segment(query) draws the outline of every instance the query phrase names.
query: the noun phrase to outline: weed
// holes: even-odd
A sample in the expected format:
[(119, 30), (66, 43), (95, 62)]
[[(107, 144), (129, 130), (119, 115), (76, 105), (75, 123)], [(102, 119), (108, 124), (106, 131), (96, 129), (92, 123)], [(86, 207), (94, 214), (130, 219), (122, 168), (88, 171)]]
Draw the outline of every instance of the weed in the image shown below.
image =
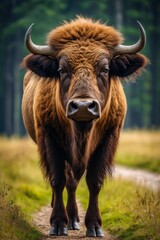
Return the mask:
[(7, 185), (4, 183), (0, 185), (0, 239), (3, 240), (33, 240), (38, 238), (41, 234), (36, 230), (26, 221), (26, 217), (24, 213), (22, 213), (20, 209), (15, 203), (13, 195), (11, 198), (11, 188)]
[(38, 158), (35, 146), (29, 139), (12, 139), (2, 138), (0, 141), (0, 204), (0, 240), (37, 240), (41, 234), (35, 229), (30, 222), (31, 216), (36, 211), (42, 206), (48, 203), (50, 195), (50, 191), (46, 187), (40, 169), (38, 165)]
[(142, 194), (137, 190), (136, 206), (134, 210), (135, 216), (136, 221), (144, 226), (149, 235), (153, 236), (152, 239), (159, 240), (160, 238), (160, 192), (157, 193), (153, 192), (146, 192)]

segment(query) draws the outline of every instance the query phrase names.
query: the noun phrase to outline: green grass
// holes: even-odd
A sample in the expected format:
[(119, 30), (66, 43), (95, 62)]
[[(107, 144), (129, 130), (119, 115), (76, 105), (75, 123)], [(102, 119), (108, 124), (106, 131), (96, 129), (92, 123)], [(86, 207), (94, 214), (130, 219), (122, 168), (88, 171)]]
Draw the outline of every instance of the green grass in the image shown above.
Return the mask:
[(18, 240), (33, 240), (39, 238), (40, 234), (30, 223), (31, 215), (35, 212), (42, 206), (48, 203), (51, 196), (51, 192), (49, 188), (46, 184), (43, 178), (38, 162), (38, 155), (36, 149), (36, 147), (32, 141), (28, 139), (14, 139), (1, 138), (0, 141), (0, 222), (1, 220), (0, 229), (0, 239), (7, 240)]
[(25, 209), (26, 214), (31, 213), (34, 211), (38, 210), (40, 206), (44, 205), (48, 200), (50, 196), (50, 190), (43, 178), (41, 170), (39, 166), (38, 156), (37, 149), (36, 145), (29, 139), (25, 138), (26, 139), (11, 139), (9, 140), (5, 138), (1, 138), (0, 143), (0, 169), (4, 170), (0, 172), (0, 177), (1, 181), (5, 181), (6, 184), (11, 188), (13, 193), (16, 196), (15, 203), (21, 206), (21, 209)]
[(0, 187), (0, 239), (3, 240), (31, 240), (38, 239), (41, 235), (41, 233), (36, 230), (28, 221), (28, 217), (24, 214), (20, 208), (20, 207), (15, 204), (15, 199), (12, 195), (13, 193), (10, 189), (6, 184), (1, 184)]
[(116, 157), (116, 163), (122, 165), (123, 165), (134, 168), (138, 168), (159, 173), (160, 173), (160, 131), (123, 131), (121, 135), (120, 141)]
[[(102, 216), (103, 224), (103, 228), (110, 232), (111, 234), (115, 236), (120, 240), (159, 240), (160, 238), (160, 193), (152, 193), (142, 188), (136, 186), (130, 182), (120, 180), (112, 180), (106, 181), (102, 190), (100, 194), (99, 200), (99, 204)], [(78, 197), (86, 210), (88, 201), (88, 192), (86, 186), (84, 178), (78, 191)]]

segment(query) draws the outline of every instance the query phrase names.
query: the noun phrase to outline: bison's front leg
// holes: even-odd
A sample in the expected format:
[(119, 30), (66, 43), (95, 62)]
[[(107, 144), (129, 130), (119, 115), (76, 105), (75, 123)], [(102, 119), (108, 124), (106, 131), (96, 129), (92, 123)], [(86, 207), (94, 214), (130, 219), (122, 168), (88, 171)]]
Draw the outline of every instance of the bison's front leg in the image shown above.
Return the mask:
[(69, 230), (79, 230), (80, 228), (79, 221), (78, 208), (76, 200), (76, 190), (80, 179), (83, 174), (85, 169), (83, 166), (80, 169), (79, 167), (78, 176), (74, 174), (72, 169), (68, 163), (66, 165), (66, 187), (68, 195), (67, 205), (66, 207), (69, 219), (69, 224), (68, 226)]
[(118, 141), (119, 135), (119, 129), (115, 128), (111, 128), (113, 129), (108, 130), (105, 135), (101, 143), (92, 155), (88, 165), (86, 180), (88, 186), (89, 192), (89, 203), (85, 219), (85, 222), (87, 229), (86, 235), (89, 237), (103, 237), (104, 235), (102, 230), (101, 227), (102, 222), (98, 204), (98, 196), (105, 177), (107, 172), (111, 172), (111, 167), (113, 159), (116, 149)]
[(54, 197), (53, 208), (50, 220), (51, 225), (51, 229), (50, 230), (49, 235), (54, 236), (59, 235), (57, 236), (68, 235), (68, 227), (67, 229), (68, 220), (65, 209), (63, 201), (63, 197), (62, 195), (65, 185), (65, 178), (62, 172), (59, 172), (59, 177), (55, 175), (53, 181), (52, 179), (51, 185), (54, 191)]
[(69, 219), (69, 224), (68, 226), (69, 230), (78, 230), (80, 229), (79, 222), (78, 209), (76, 201), (76, 190), (78, 185), (78, 181), (75, 178), (72, 171), (72, 170), (68, 163), (66, 167), (66, 176), (67, 180), (66, 183), (66, 187), (68, 195), (67, 205), (66, 207)]
[(91, 175), (93, 174), (88, 173), (86, 179), (89, 190), (89, 203), (85, 219), (85, 223), (87, 228), (86, 236), (89, 237), (103, 237), (104, 235), (102, 229), (101, 231), (101, 226), (102, 222), (98, 205), (98, 196), (101, 189), (102, 181), (101, 182), (98, 178), (97, 180), (94, 175), (92, 177)]
[(55, 236), (68, 235), (68, 227), (67, 229), (68, 219), (67, 214), (64, 206), (62, 194), (66, 183), (65, 170), (65, 162), (64, 160), (65, 158), (63, 150), (60, 146), (60, 143), (58, 143), (58, 137), (56, 132), (47, 131), (46, 129), (40, 128), (39, 127), (37, 138), (37, 142), (40, 154), (41, 160), (41, 164), (44, 171), (45, 176), (49, 179), (52, 189), (54, 193), (54, 198), (52, 202), (53, 208), (50, 220), (51, 225), (51, 229), (50, 230), (49, 235)]

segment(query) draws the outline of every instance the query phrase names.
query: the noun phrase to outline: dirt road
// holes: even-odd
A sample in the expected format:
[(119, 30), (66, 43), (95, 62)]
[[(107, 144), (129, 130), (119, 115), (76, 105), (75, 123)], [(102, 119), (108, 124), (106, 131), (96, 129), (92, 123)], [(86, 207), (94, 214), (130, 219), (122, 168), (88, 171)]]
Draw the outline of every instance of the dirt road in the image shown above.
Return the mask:
[(117, 178), (121, 178), (131, 180), (139, 184), (155, 191), (160, 190), (160, 174), (157, 174), (142, 170), (136, 169), (131, 169), (126, 167), (116, 166), (113, 176)]

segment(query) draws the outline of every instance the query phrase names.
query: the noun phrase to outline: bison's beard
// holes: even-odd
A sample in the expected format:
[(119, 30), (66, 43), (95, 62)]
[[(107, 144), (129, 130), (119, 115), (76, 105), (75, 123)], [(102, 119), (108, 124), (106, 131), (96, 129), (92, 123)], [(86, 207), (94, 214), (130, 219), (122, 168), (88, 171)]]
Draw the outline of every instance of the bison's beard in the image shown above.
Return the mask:
[(86, 133), (90, 131), (92, 127), (93, 123), (93, 121), (74, 121), (75, 128), (82, 133)]

